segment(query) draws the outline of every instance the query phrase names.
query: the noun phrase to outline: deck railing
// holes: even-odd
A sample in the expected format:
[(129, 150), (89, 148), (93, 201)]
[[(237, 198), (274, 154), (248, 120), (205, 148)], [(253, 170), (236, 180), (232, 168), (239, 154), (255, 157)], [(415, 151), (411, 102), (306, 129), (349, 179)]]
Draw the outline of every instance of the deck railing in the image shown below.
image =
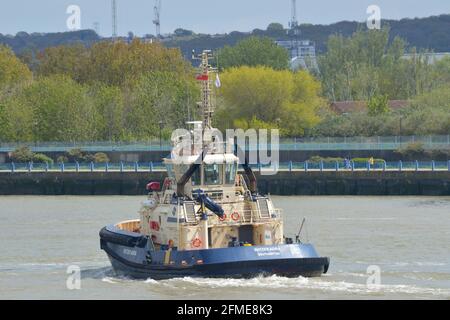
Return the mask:
[[(307, 172), (320, 171), (389, 171), (450, 171), (450, 161), (390, 161), (389, 162), (379, 161), (373, 163), (369, 162), (320, 161), (314, 162), (310, 161), (298, 162), (291, 161), (287, 162), (282, 162), (276, 165), (255, 164), (250, 165), (255, 172), (259, 171), (264, 172), (265, 170), (288, 171), (303, 171)], [(58, 172), (78, 173), (95, 172), (129, 172), (165, 172), (166, 168), (162, 162), (138, 162), (130, 163), (126, 162), (116, 163), (57, 163), (53, 164), (39, 163), (19, 163), (11, 162), (0, 164), (0, 172)]]

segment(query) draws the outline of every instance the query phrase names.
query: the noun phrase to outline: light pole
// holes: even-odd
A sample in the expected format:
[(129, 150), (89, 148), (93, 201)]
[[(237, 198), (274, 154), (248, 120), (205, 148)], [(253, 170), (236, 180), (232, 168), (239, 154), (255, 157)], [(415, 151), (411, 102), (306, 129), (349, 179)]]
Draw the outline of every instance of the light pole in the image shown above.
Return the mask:
[(159, 121), (159, 136), (160, 148), (160, 152), (162, 148), (162, 133), (163, 123), (164, 125), (163, 121)]

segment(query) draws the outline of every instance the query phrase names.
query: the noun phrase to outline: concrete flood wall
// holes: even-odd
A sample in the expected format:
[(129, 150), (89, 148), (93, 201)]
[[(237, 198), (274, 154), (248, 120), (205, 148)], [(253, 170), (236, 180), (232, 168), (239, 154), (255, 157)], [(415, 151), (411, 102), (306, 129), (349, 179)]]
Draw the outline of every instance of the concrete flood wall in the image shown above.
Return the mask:
[[(401, 172), (384, 172), (380, 171), (368, 172), (350, 172), (346, 171), (334, 172), (313, 172), (296, 171), (292, 172), (280, 172), (276, 175), (257, 175), (260, 193), (269, 193), (275, 195), (415, 195), (450, 196), (450, 171), (422, 172), (407, 171)], [(167, 173), (163, 172), (128, 172), (124, 173), (116, 172), (47, 172), (17, 173), (1, 172), (0, 177), (0, 195), (146, 195), (145, 185), (150, 181), (158, 181), (162, 182)]]
[(258, 185), (261, 192), (277, 195), (419, 195), (442, 196), (450, 196), (450, 172), (416, 172), (410, 171), (406, 172), (377, 172), (281, 172), (274, 176), (258, 176)]
[(46, 173), (0, 173), (0, 194), (3, 195), (142, 195), (146, 193), (145, 186), (151, 180), (162, 181), (167, 174), (164, 172), (146, 173), (140, 172), (136, 173), (132, 172), (123, 173), (115, 172), (82, 172), (78, 173), (60, 172), (50, 172)]

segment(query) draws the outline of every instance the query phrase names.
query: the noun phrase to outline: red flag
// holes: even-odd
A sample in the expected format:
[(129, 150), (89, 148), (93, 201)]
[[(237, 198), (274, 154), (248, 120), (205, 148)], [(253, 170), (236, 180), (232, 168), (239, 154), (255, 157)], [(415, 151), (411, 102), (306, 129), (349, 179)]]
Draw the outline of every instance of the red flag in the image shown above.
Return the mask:
[(197, 80), (202, 81), (208, 81), (209, 77), (208, 79), (208, 75), (204, 74), (200, 74), (202, 75), (198, 75), (196, 78)]

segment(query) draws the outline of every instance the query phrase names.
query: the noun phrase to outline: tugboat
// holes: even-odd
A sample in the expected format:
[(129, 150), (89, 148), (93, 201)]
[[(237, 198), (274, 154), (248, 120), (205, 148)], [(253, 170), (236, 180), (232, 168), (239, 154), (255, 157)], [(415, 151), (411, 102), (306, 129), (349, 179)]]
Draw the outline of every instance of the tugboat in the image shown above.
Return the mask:
[[(216, 148), (213, 141), (192, 142), (192, 150), (199, 146), (199, 153), (193, 156), (182, 156), (183, 162), (174, 156), (176, 150), (179, 154), (179, 136), (172, 140), (174, 146), (170, 158), (164, 159), (168, 175), (162, 185), (158, 182), (151, 182), (146, 186), (149, 193), (139, 212), (140, 219), (126, 221), (104, 227), (100, 232), (100, 248), (106, 252), (116, 275), (139, 279), (151, 278), (156, 280), (190, 276), (197, 277), (246, 278), (275, 275), (290, 277), (317, 277), (328, 271), (330, 258), (319, 256), (312, 244), (284, 237), (282, 211), (276, 208), (269, 197), (258, 193), (256, 179), (247, 159), (242, 163), (243, 175), (238, 171), (239, 159), (233, 151)], [(212, 89), (214, 79), (211, 75), (218, 71), (209, 65), (210, 51), (205, 51), (196, 58), (201, 60), (198, 79), (201, 83), (202, 99), (199, 105), (203, 114), (203, 122), (191, 122), (199, 132), (212, 128), (211, 121), (213, 112)]]

